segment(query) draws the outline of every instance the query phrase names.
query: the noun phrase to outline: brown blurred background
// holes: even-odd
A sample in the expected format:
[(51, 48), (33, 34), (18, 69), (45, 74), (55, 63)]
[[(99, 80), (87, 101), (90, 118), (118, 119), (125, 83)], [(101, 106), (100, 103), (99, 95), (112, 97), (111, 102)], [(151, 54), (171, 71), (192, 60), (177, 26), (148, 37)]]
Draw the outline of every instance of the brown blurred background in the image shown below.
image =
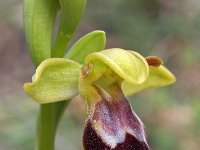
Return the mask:
[[(141, 118), (145, 124), (148, 132), (148, 140), (153, 150), (199, 150), (200, 144), (200, 59), (200, 0), (194, 0), (108, 0), (88, 0), (87, 8), (84, 16), (75, 36), (75, 39), (93, 30), (98, 29), (107, 31), (107, 47), (118, 47), (135, 50), (139, 52), (145, 56), (150, 55), (158, 55), (163, 59), (166, 66), (176, 75), (177, 79), (176, 83), (165, 88), (149, 90), (135, 95), (129, 98), (135, 111)], [(39, 105), (29, 98), (23, 91), (22, 86), (24, 82), (29, 82), (34, 72), (34, 68), (30, 60), (25, 42), (23, 27), (23, 15), (22, 0), (0, 0), (0, 150), (34, 150), (36, 121)], [(78, 98), (70, 104), (69, 108), (65, 113), (59, 128), (56, 143), (56, 150), (81, 150), (81, 139), (86, 113), (84, 101)]]

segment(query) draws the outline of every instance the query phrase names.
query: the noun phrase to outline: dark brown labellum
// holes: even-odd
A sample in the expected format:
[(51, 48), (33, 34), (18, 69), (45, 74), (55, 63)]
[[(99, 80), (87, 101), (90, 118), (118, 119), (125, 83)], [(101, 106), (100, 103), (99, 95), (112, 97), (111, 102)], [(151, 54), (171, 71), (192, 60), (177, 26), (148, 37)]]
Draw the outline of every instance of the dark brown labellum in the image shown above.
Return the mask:
[(146, 140), (146, 136), (143, 124), (136, 114), (133, 112), (129, 103), (124, 96), (123, 93), (117, 95), (118, 99), (109, 99), (100, 101), (95, 104), (92, 109), (86, 124), (83, 137), (83, 146), (85, 150), (150, 150)]

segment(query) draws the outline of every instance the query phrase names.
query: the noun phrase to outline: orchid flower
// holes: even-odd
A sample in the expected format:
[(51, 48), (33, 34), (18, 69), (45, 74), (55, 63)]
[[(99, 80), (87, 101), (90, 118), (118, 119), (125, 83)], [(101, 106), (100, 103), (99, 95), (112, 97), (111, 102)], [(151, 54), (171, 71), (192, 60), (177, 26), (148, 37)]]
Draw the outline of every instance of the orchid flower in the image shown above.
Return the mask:
[(35, 101), (41, 104), (52, 103), (71, 99), (77, 95), (80, 95), (87, 102), (87, 110), (88, 116), (86, 120), (83, 136), (83, 146), (84, 150), (147, 150), (151, 149), (147, 142), (146, 131), (144, 125), (140, 119), (132, 109), (127, 97), (141, 91), (154, 87), (160, 87), (168, 85), (175, 82), (175, 76), (165, 67), (164, 67), (161, 59), (155, 56), (144, 57), (135, 51), (117, 48), (105, 49), (105, 33), (102, 31), (93, 31), (78, 40), (70, 49), (67, 53), (64, 58), (49, 58), (41, 62), (41, 64), (37, 67), (36, 72), (33, 76), (32, 83), (24, 83), (24, 89), (28, 95), (32, 97)]

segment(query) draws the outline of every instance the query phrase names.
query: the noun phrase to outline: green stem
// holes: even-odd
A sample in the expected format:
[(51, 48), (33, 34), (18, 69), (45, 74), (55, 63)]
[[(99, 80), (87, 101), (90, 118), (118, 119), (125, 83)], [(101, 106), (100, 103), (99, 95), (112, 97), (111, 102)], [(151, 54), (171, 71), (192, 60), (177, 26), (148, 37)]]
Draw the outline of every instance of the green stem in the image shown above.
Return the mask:
[(67, 36), (61, 33), (61, 30), (58, 34), (58, 35), (55, 41), (54, 45), (52, 49), (51, 57), (56, 57), (54, 58), (59, 57), (63, 57), (65, 55), (65, 51), (68, 44), (72, 37), (72, 35)]
[(39, 117), (38, 119), (37, 138), (37, 146), (36, 150), (54, 150), (55, 138), (57, 127), (60, 120), (64, 112), (70, 101), (69, 100), (67, 101), (63, 101), (55, 103), (43, 104), (40, 107)]

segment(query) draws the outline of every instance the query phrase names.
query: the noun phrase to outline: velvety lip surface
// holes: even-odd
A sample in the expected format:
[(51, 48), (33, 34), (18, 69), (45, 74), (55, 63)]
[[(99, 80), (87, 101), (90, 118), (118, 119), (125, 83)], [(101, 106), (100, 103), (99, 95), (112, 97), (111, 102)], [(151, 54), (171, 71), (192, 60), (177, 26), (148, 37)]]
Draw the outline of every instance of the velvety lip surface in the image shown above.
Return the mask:
[(126, 99), (123, 94), (119, 96), (117, 100), (103, 100), (96, 103), (93, 113), (89, 115), (88, 121), (87, 121), (83, 137), (83, 145), (86, 150), (150, 150), (146, 140), (146, 136), (143, 124), (137, 115), (133, 112), (129, 103)]

